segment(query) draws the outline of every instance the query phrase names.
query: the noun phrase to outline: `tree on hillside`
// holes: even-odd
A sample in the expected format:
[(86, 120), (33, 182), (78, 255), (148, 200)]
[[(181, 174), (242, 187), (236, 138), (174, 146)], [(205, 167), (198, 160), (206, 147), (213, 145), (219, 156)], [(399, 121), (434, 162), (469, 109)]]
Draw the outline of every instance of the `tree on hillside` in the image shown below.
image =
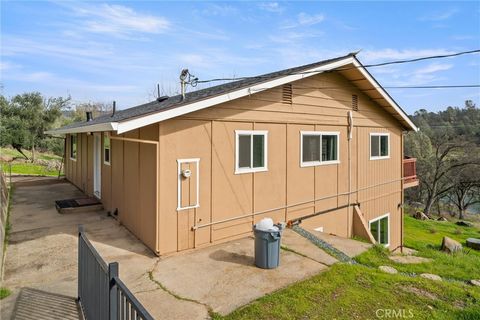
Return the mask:
[(420, 127), (420, 131), (416, 133), (409, 133), (405, 140), (405, 154), (417, 158), (417, 172), (420, 182), (419, 190), (407, 190), (406, 195), (410, 200), (424, 203), (424, 212), (429, 215), (434, 204), (451, 193), (459, 186), (460, 180), (455, 176), (475, 164), (480, 164), (480, 138), (480, 111), (471, 101), (467, 101), (464, 109), (450, 107), (437, 113), (429, 112), (423, 109), (416, 112), (413, 117), (414, 122)]
[(14, 96), (9, 100), (2, 96), (0, 100), (1, 125), (0, 132), (0, 144), (3, 146), (10, 145), (24, 155), (28, 159), (21, 149), (30, 149), (32, 152), (31, 162), (35, 161), (35, 149), (44, 138), (44, 131), (50, 129), (52, 125), (61, 115), (64, 108), (68, 105), (70, 98), (61, 98), (63, 97), (45, 99), (39, 92), (33, 92)]
[(463, 219), (468, 208), (475, 204), (480, 203), (480, 165), (469, 165), (462, 168), (458, 168), (452, 171), (450, 175), (453, 186), (448, 193), (447, 196), (451, 203), (457, 207), (459, 215), (459, 219)]

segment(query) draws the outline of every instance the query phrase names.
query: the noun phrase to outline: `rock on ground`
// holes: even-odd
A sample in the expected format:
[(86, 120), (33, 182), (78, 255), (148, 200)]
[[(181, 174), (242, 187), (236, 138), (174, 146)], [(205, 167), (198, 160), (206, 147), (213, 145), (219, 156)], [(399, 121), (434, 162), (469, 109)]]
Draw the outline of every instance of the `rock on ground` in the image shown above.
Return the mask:
[(473, 249), (478, 250), (480, 250), (480, 239), (472, 238), (468, 238), (466, 241), (466, 246)]
[(448, 237), (443, 237), (442, 241), (441, 250), (450, 253), (454, 253), (462, 250), (462, 246), (459, 242)]
[(474, 225), (470, 222), (466, 221), (458, 221), (457, 220), (456, 225), (468, 227), (472, 227)]
[(388, 266), (379, 266), (379, 268), (378, 269), (383, 272), (391, 274), (397, 274), (398, 272), (395, 268)]
[(448, 220), (444, 217), (442, 216), (438, 218), (437, 221), (444, 222), (448, 222)]
[(399, 250), (392, 252), (393, 255), (402, 255), (400, 256), (409, 255), (414, 255), (419, 252), (418, 251), (414, 249), (406, 247), (403, 247), (403, 249), (401, 251)]
[(420, 273), (420, 277), (427, 279), (433, 280), (436, 281), (442, 281), (442, 278), (440, 276), (433, 274), (426, 273), (422, 273), (421, 275)]
[(424, 213), (420, 211), (418, 211), (414, 214), (414, 218), (415, 218), (419, 220), (429, 220), (429, 217)]
[(470, 284), (474, 286), (479, 286), (480, 288), (480, 280), (470, 280), (469, 283)]

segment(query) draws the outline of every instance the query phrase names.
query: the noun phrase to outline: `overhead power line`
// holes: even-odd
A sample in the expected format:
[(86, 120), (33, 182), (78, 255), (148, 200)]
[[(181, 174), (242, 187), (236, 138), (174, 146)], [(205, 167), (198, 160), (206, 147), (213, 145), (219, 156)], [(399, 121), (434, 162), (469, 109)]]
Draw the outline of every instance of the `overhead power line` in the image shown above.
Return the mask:
[[(480, 88), (480, 84), (463, 84), (461, 85), (436, 85), (414, 86), (375, 86), (371, 86), (372, 89), (381, 89), (379, 88), (388, 89), (438, 89), (461, 88)], [(314, 89), (335, 90), (343, 90), (346, 88), (353, 88), (358, 89), (358, 87), (352, 86), (318, 86), (295, 86), (292, 88), (297, 89), (309, 89), (316, 90)], [(271, 88), (265, 88), (257, 87), (252, 91), (261, 91), (266, 90)]]
[(416, 86), (385, 86), (382, 88), (391, 89), (427, 89), (434, 88), (432, 89), (451, 88), (476, 88), (480, 87), (480, 85), (478, 84), (470, 84), (466, 85), (444, 85)]
[[(389, 65), (410, 63), (427, 60), (447, 58), (470, 54), (480, 53), (480, 48), (475, 50), (463, 51), (450, 54), (428, 56), (417, 58), (391, 61), (380, 63), (363, 65), (364, 68), (379, 67)], [(222, 81), (235, 81), (242, 80), (270, 78), (272, 76), (266, 75), (262, 75), (258, 76), (243, 77), (227, 78), (215, 78), (207, 80), (198, 80), (197, 83), (206, 83)], [(322, 72), (322, 70), (316, 70), (314, 71), (310, 71), (294, 72), (283, 74), (286, 75), (297, 75), (315, 73)], [(323, 70), (323, 72), (336, 72), (354, 69), (357, 67), (344, 67), (331, 70)]]
[(437, 59), (453, 57), (469, 54), (478, 53), (480, 53), (480, 49), (475, 49), (477, 50), (464, 51), (450, 54), (438, 55), (429, 56), (411, 59), (400, 60), (381, 63), (374, 64), (364, 65), (364, 67), (376, 67), (394, 64), (399, 64), (415, 62), (426, 60)]

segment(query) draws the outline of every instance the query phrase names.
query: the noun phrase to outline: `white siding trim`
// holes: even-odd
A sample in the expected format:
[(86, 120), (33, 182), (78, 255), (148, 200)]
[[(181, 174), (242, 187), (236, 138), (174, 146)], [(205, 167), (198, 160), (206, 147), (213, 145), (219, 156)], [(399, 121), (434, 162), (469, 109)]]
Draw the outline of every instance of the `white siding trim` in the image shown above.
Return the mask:
[[(382, 132), (384, 133), (370, 133), (369, 138), (369, 159), (371, 160), (375, 160), (390, 159), (391, 152), (390, 147), (391, 144), (390, 133), (386, 133)], [(387, 136), (388, 138), (388, 155), (386, 156), (372, 156), (371, 142), (372, 136), (379, 136), (379, 137), (383, 136)], [(381, 139), (379, 139), (379, 152), (381, 152)]]
[[(200, 158), (192, 158), (188, 159), (177, 159), (177, 211), (179, 211), (196, 208), (200, 207), (199, 200), (199, 192), (200, 186), (199, 181), (200, 183), (199, 174), (199, 164)], [(196, 204), (192, 206), (182, 207), (181, 204), (181, 178), (182, 180), (181, 171), (181, 165), (184, 163), (192, 163), (192, 162), (196, 163), (196, 174), (197, 178), (196, 181), (197, 185), (196, 192)]]
[[(336, 131), (337, 132), (319, 131), (300, 131), (300, 167), (308, 167), (326, 165), (336, 164), (340, 164), (340, 132)], [(320, 161), (313, 161), (303, 162), (303, 135), (313, 135), (320, 136)], [(322, 135), (333, 135), (337, 136), (337, 160), (327, 161), (321, 161), (322, 153)]]
[[(389, 247), (391, 242), (390, 235), (391, 226), (390, 225), (390, 213), (387, 213), (383, 215), (375, 218), (371, 220), (369, 220), (369, 231), (371, 227), (371, 223), (376, 222), (386, 217), (387, 217), (388, 224), (388, 228), (387, 237), (388, 241), (387, 244), (384, 244), (385, 247)], [(379, 235), (378, 236), (379, 238)]]
[(355, 57), (353, 63), (367, 80), (374, 86), (381, 95), (395, 110), (402, 118), (411, 128), (412, 130), (416, 131), (420, 130), (416, 126), (405, 113), (398, 105), (388, 94), (378, 82), (370, 75)]
[[(263, 172), (268, 171), (268, 131), (264, 130), (235, 130), (235, 174), (239, 174), (257, 172)], [(239, 168), (239, 135), (251, 135), (250, 154), (250, 160), (251, 168)], [(253, 135), (264, 135), (264, 167), (253, 168)]]
[[(112, 145), (109, 132), (104, 132), (103, 135), (102, 147), (103, 153), (103, 164), (106, 165), (110, 166), (111, 164), (111, 157), (112, 153), (111, 151)], [(105, 149), (106, 151), (105, 144), (105, 138), (108, 138), (109, 142), (109, 149), (108, 147), (109, 153), (109, 161), (105, 161)]]

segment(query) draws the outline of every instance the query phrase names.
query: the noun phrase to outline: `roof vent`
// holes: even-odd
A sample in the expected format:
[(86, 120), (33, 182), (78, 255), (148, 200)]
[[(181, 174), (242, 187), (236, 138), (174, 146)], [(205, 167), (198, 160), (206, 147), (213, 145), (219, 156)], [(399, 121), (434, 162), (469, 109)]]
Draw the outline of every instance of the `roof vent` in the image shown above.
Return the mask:
[(356, 95), (352, 95), (352, 110), (354, 111), (358, 111), (358, 96)]
[(287, 104), (292, 104), (293, 102), (293, 93), (292, 84), (290, 83), (288, 84), (283, 85), (282, 90), (282, 103)]
[(115, 114), (116, 110), (116, 101), (113, 101), (112, 108), (112, 112), (111, 116), (112, 118)]
[(162, 102), (168, 99), (170, 97), (168, 96), (162, 96), (160, 98), (159, 96), (156, 100), (158, 101), (156, 102)]
[(86, 114), (86, 121), (89, 122), (93, 120), (93, 115), (92, 111), (87, 111)]

